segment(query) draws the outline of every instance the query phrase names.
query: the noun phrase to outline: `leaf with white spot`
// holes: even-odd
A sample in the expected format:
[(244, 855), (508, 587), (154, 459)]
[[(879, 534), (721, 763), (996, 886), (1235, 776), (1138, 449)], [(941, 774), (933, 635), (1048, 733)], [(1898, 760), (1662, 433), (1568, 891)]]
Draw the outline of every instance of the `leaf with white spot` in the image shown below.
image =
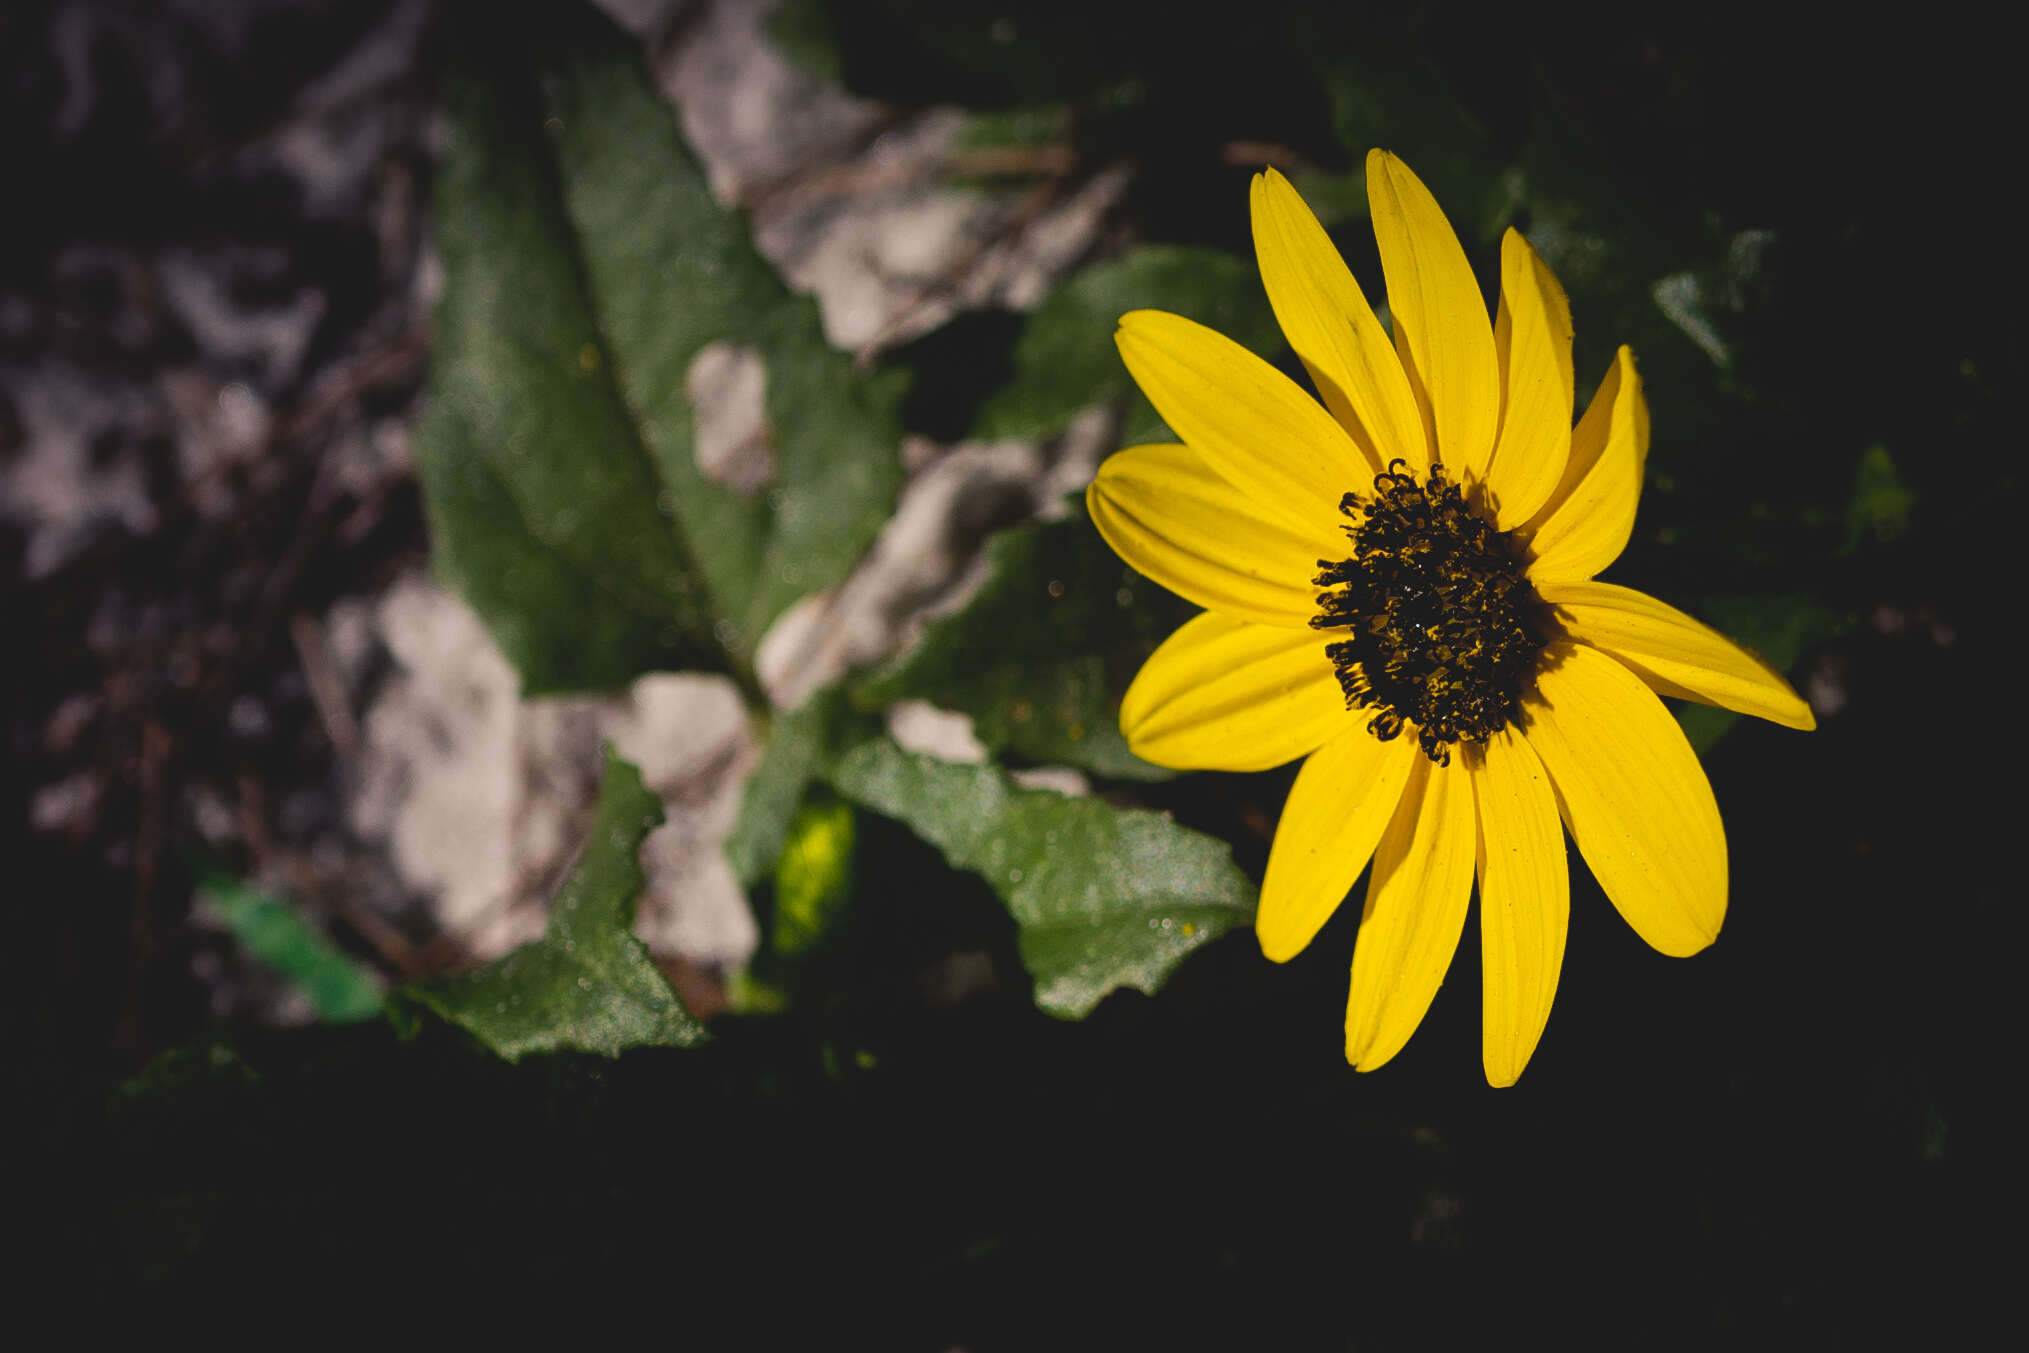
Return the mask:
[(427, 412), (417, 436), (438, 568), (477, 608), (533, 692), (617, 686), (646, 670), (688, 667), (749, 673), (753, 648), (768, 624), (796, 597), (835, 584), (871, 541), (892, 505), (899, 474), (895, 381), (865, 378), (824, 342), (814, 302), (792, 296), (753, 247), (743, 218), (719, 207), (635, 46), (589, 9), (541, 7), (505, 10), (457, 29), (445, 96), (451, 134), (437, 188), (437, 245), (445, 267)]

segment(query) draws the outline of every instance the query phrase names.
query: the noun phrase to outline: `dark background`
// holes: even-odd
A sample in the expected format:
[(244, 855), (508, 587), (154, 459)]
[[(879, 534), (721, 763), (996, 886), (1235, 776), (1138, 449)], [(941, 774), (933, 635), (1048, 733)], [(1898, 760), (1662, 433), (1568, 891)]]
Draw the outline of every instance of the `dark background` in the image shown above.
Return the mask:
[[(283, 1031), (213, 1021), (185, 928), (191, 879), (176, 789), (210, 775), (317, 793), (330, 767), (278, 619), (375, 586), (427, 550), (412, 483), (330, 486), (317, 469), (346, 424), (412, 407), (428, 349), (406, 306), (422, 241), (434, 76), (450, 31), (434, 11), (407, 67), (363, 94), (379, 119), (356, 179), (320, 199), (262, 157), (263, 139), (386, 6), (23, 5), (0, 14), (8, 209), (0, 258), (0, 363), (64, 352), (111, 390), (170, 360), (214, 365), (254, 384), (276, 413), (270, 456), (230, 477), (233, 512), (209, 519), (145, 429), (100, 452), (150, 465), (151, 523), (109, 525), (59, 569), (36, 576), (8, 526), (5, 1002), (17, 1224), (60, 1282), (169, 1309), (297, 1297), (308, 1312), (398, 1283), (420, 1295), (679, 1303), (689, 1318), (738, 1321), (764, 1347), (813, 1327), (882, 1347), (1166, 1346), (1431, 1347), (1491, 1334), (1629, 1346), (1863, 1347), (1966, 1330), (2010, 1276), (2001, 1106), (2014, 954), (2001, 935), (2021, 724), (2004, 642), (2017, 616), (2022, 260), (2011, 202), (2013, 90), (2000, 37), (1933, 7), (1892, 27), (1793, 28), (1775, 6), (1681, 6), (1638, 16), (1426, 3), (1403, 14), (1251, 4), (1219, 26), (1180, 22), (1166, 5), (1007, 7), (859, 0), (786, 13), (784, 33), (828, 48), (847, 87), (895, 103), (1070, 107), (1080, 164), (1135, 163), (1121, 234), (1248, 249), (1235, 142), (1270, 144), (1322, 170), (1357, 168), (1331, 90), (1357, 66), (1380, 140), (1439, 184), (1448, 152), (1526, 166), (1631, 241), (1625, 259), (1572, 284), (1585, 389), (1621, 336), (1642, 350), (1658, 428), (1642, 539), (1612, 576), (1666, 596), (1795, 594), (1822, 613), (1792, 674), (1822, 705), (1812, 735), (1743, 722), (1705, 756), (1732, 849), (1732, 908), (1722, 941), (1691, 963), (1648, 953), (1576, 868), (1570, 950), (1545, 1044), (1517, 1088), (1491, 1092), (1479, 1076), (1476, 928), (1417, 1039), (1383, 1072), (1354, 1076), (1337, 1048), (1353, 924), (1342, 914), (1296, 963), (1271, 969), (1241, 934), (1195, 958), (1158, 999), (1123, 993), (1078, 1026), (1045, 1019), (1015, 994), (932, 1008), (913, 980), (925, 955), (982, 941), (950, 920), (964, 887), (903, 831), (870, 819), (836, 1002), (801, 1016), (721, 1021), (706, 1051), (498, 1064), (442, 1028), (402, 1045), (382, 1027)], [(1643, 342), (1645, 258), (1686, 259), (1744, 228), (1774, 230), (1778, 261), (1748, 281), (1729, 372), (1693, 377), (1695, 349)], [(152, 259), (192, 251), (249, 307), (312, 282), (327, 299), (295, 370), (254, 370), (147, 300)], [(1186, 778), (1149, 798), (1222, 835), (1257, 872), (1266, 847), (1241, 824), (1278, 801), (1284, 776)], [(993, 366), (1013, 330), (972, 320), (905, 352), (927, 386), (969, 398), (951, 370)], [(82, 764), (106, 768), (109, 788), (85, 831), (31, 830), (30, 790)], [(1889, 448), (1908, 508), (1890, 530), (1855, 512), (1856, 465), (1873, 444)], [(50, 726), (80, 691), (101, 702), (68, 742)], [(257, 736), (227, 716), (250, 690), (274, 713)], [(914, 406), (928, 430), (965, 421), (933, 400)]]

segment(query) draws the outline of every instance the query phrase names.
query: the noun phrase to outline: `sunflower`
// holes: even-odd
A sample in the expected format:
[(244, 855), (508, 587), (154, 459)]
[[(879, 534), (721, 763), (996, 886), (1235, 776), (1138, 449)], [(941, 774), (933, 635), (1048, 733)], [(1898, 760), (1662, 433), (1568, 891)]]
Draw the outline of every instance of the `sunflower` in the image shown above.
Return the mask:
[(1646, 594), (1595, 579), (1631, 537), (1650, 428), (1634, 357), (1622, 346), (1574, 429), (1570, 307), (1557, 280), (1518, 231), (1502, 239), (1499, 309), (1493, 323), (1461, 246), (1432, 195), (1399, 158), (1377, 150), (1367, 158), (1367, 190), (1385, 278), (1392, 342), (1322, 227), (1290, 184), (1272, 169), (1252, 180), (1252, 227), (1260, 271), (1275, 315), (1320, 398), (1221, 334), (1174, 314), (1140, 310), (1122, 317), (1116, 340), (1129, 371), (1183, 444), (1133, 446), (1106, 459), (1087, 495), (1102, 536), (1133, 567), (1205, 609), (1156, 649), (1122, 700), (1121, 729), (1138, 755), (1169, 768), (1255, 771), (1307, 756), (1282, 811), (1263, 881), (1256, 931), (1266, 957), (1281, 963), (1303, 950), (1372, 862), (1353, 959), (1345, 1031), (1348, 1062), (1367, 1071), (1393, 1058), (1418, 1026), (1455, 955), (1476, 879), (1483, 950), (1483, 1066), (1492, 1085), (1513, 1084), (1541, 1039), (1561, 967), (1570, 910), (1566, 831), (1615, 907), (1651, 947), (1688, 956), (1715, 939), (1727, 905), (1727, 849), (1714, 797), (1697, 757), (1658, 694), (1704, 702), (1805, 730), (1814, 717), (1782, 677), (1720, 634)]

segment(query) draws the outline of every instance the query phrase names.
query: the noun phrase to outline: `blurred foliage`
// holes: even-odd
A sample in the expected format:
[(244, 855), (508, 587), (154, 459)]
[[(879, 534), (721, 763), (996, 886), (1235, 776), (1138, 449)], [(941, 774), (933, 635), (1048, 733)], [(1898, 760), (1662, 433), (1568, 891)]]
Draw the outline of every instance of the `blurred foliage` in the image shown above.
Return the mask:
[(544, 936), (487, 965), (457, 976), (412, 984), (395, 992), (390, 1005), (398, 1026), (413, 1033), (423, 1011), (460, 1026), (510, 1062), (534, 1052), (573, 1050), (611, 1057), (636, 1046), (691, 1046), (707, 1036), (630, 929), (644, 879), (637, 857), (642, 839), (665, 819), (660, 802), (643, 787), (638, 771), (609, 751), (596, 817), (584, 853), (556, 897)]
[(851, 806), (831, 799), (805, 803), (793, 820), (775, 870), (774, 906), (769, 941), (771, 951), (791, 961), (810, 953), (832, 929), (837, 916), (850, 897), (857, 829)]
[(1875, 442), (1862, 454), (1854, 473), (1851, 497), (1846, 516), (1845, 549), (1850, 553), (1865, 547), (1894, 546), (1910, 529), (1915, 497), (1886, 446)]
[(338, 949), (321, 931), (309, 923), (287, 899), (269, 895), (240, 880), (215, 874), (202, 885), (211, 908), (241, 949), (274, 971), (306, 999), (321, 1021), (344, 1024), (377, 1016), (383, 1009), (382, 983), (372, 969)]
[[(745, 1014), (799, 1012), (826, 1029), (817, 1039), (835, 1061), (841, 1046), (855, 1042), (854, 1013), (868, 1004), (871, 970), (909, 968), (907, 958), (872, 934), (872, 963), (861, 964), (862, 933), (871, 929), (874, 910), (860, 890), (866, 880), (895, 885), (901, 873), (879, 833), (867, 833), (860, 813), (821, 784), (810, 784), (788, 825), (771, 878), (758, 881), (749, 891), (763, 932), (756, 954), (730, 984), (730, 1005)], [(932, 905), (948, 905), (950, 898), (939, 896)]]

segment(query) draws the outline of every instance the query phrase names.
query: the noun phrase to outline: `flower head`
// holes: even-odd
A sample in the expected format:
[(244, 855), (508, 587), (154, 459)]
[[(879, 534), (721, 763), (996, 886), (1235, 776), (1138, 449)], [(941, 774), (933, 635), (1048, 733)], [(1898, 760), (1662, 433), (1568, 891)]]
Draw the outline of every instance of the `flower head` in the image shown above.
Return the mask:
[(1264, 879), (1256, 929), (1265, 954), (1279, 963), (1304, 949), (1372, 861), (1352, 967), (1345, 1054), (1361, 1070), (1386, 1063), (1414, 1033), (1452, 960), (1477, 880), (1483, 947), (1485, 1074), (1495, 1086), (1515, 1081), (1541, 1038), (1559, 976), (1569, 915), (1567, 830), (1609, 899), (1643, 939), (1666, 955), (1691, 955), (1715, 939), (1727, 907), (1727, 851), (1715, 799), (1694, 753), (1658, 692), (1810, 729), (1812, 712), (1777, 673), (1713, 630), (1647, 595), (1595, 579), (1630, 538), (1648, 443), (1649, 419), (1631, 352), (1622, 346), (1575, 429), (1569, 305), (1557, 281), (1519, 232), (1505, 233), (1498, 312), (1492, 323), (1462, 248), (1431, 194), (1397, 157), (1374, 150), (1366, 176), (1394, 333), (1391, 341), (1316, 218), (1273, 169), (1253, 180), (1252, 223), (1260, 271), (1277, 320), (1316, 387), (1318, 399), (1229, 339), (1177, 315), (1141, 310), (1122, 317), (1117, 342), (1129, 370), (1183, 444), (1130, 447), (1105, 461), (1087, 496), (1104, 538), (1132, 566), (1206, 609), (1153, 653), (1123, 699), (1121, 727), (1137, 754), (1180, 769), (1260, 770), (1307, 756), (1282, 813)]

